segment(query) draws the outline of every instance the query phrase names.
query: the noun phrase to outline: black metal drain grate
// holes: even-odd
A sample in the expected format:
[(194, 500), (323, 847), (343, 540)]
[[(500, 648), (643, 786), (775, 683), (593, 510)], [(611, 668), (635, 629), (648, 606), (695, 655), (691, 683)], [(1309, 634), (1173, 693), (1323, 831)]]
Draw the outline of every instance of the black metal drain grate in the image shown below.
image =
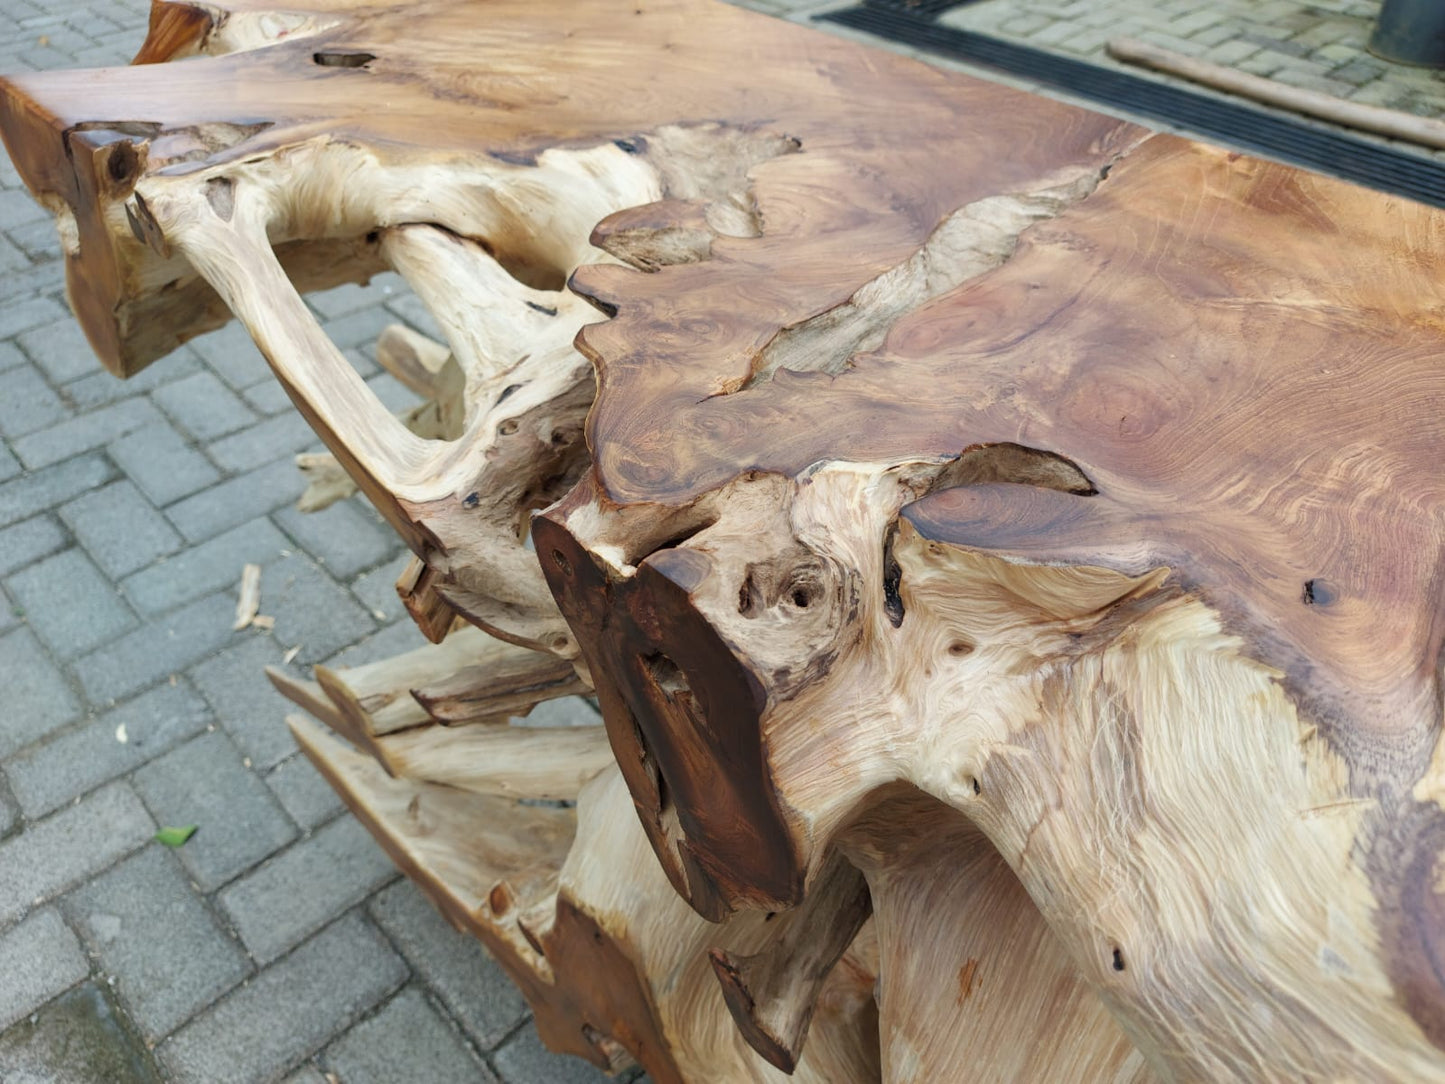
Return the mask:
[(819, 18), (942, 55), (995, 69), (1147, 118), (1177, 125), (1212, 139), (1435, 206), (1445, 207), (1445, 165), (1424, 157), (1385, 147), (1285, 116), (1265, 112), (1139, 76), (934, 22), (934, 14), (959, 5), (947, 0), (920, 0), (919, 9), (904, 8), (904, 0), (875, 0), (862, 6), (826, 13)]

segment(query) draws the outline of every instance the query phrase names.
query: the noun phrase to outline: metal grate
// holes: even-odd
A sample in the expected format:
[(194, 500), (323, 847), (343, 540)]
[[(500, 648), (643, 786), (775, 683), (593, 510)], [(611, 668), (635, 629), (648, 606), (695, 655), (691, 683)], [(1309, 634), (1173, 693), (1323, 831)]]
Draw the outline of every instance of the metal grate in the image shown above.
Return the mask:
[(903, 0), (870, 0), (862, 6), (826, 13), (818, 18), (963, 61), (989, 67), (1143, 117), (1176, 125), (1211, 139), (1438, 207), (1445, 207), (1445, 166), (1431, 159), (1371, 143), (1337, 131), (1317, 127), (1287, 115), (1277, 115), (1143, 77), (972, 32), (939, 25), (920, 11), (927, 6), (941, 11), (959, 5), (942, 0), (921, 0), (919, 9), (903, 9)]

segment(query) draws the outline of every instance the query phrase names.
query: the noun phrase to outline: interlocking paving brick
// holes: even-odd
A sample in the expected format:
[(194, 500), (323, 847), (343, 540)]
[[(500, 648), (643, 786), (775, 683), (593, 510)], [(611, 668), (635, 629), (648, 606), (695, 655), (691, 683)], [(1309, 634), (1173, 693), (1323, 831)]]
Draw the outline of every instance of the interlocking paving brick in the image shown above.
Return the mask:
[(293, 410), (275, 416), (212, 443), (207, 448), (207, 453), (218, 466), (229, 472), (242, 472), (313, 447), (320, 447), (319, 440), (302, 415)]
[(408, 409), (416, 405), (420, 401), (417, 395), (389, 373), (381, 372), (366, 379), (367, 385), (386, 408), (394, 413)]
[(192, 340), (189, 344), (202, 360), (232, 388), (243, 389), (270, 377), (271, 370), (243, 326), (235, 321), (220, 329)]
[(279, 559), (281, 552), (292, 544), (267, 518), (259, 517), (178, 554), (162, 563), (134, 574), (123, 582), (123, 592), (143, 614), (158, 614), (183, 603), (221, 589), (237, 589), (245, 563), (265, 564)]
[(112, 1002), (113, 994), (96, 982), (86, 982), (52, 1001), (34, 1015), (34, 1022), (25, 1019), (0, 1035), (0, 1079), (10, 1084), (162, 1084), (150, 1054), (138, 1036), (122, 1022), (122, 1012)]
[(67, 417), (65, 405), (32, 365), (22, 365), (0, 372), (0, 435), (13, 438), (51, 426)]
[(357, 666), (391, 657), (424, 645), (426, 641), (410, 619), (396, 622), (373, 635), (346, 648), (325, 661), (331, 668)]
[(397, 579), (408, 563), (411, 555), (405, 551), (397, 558), (378, 568), (357, 577), (351, 584), (351, 591), (376, 620), (389, 623), (405, 616), (406, 611), (395, 589)]
[(128, 783), (117, 781), (47, 819), (29, 824), (26, 829), (0, 846), (0, 867), (6, 874), (0, 881), (0, 927), (9, 923), (31, 908), (98, 872), (146, 842), (157, 828)]
[(313, 1065), (308, 1063), (286, 1078), (283, 1084), (330, 1084), (319, 1070)]
[(25, 363), (27, 359), (12, 342), (0, 342), (0, 371), (6, 370)]
[(266, 964), (398, 875), (394, 865), (357, 820), (348, 817), (335, 820), (224, 889), (217, 899), (255, 960)]
[(386, 308), (396, 315), (401, 321), (420, 333), (438, 341), (445, 342), (445, 337), (435, 319), (418, 296), (408, 291), (386, 301)]
[(476, 939), (455, 929), (443, 918), (412, 882), (403, 880), (383, 891), (370, 904), (371, 914), (391, 938), (412, 967), (442, 1002), (474, 1042), (483, 1049), (489, 1049), (512, 1031), (527, 1015), (526, 1003), (501, 968)]
[[(213, 484), (220, 478), (220, 472), (202, 455), (189, 446), (168, 422), (158, 418), (157, 422), (115, 441), (108, 449), (109, 455), (154, 504), (163, 506)], [(148, 400), (127, 400), (149, 405)]]
[[(17, 227), (8, 231), (7, 236), (33, 263), (61, 259), (63, 252), (60, 237), (52, 221), (43, 220)], [(99, 367), (93, 357), (90, 368)]]
[(392, 1084), (404, 1080), (426, 1081), (430, 1084), (480, 1084), (497, 1079), (417, 989), (405, 989), (374, 1016), (356, 1025), (325, 1052), (325, 1063), (348, 1084)]
[(32, 1012), (45, 1002), (87, 977), (89, 970), (88, 963), (75, 936), (54, 909), (46, 909), (36, 913), (0, 938), (0, 1030)]
[(198, 542), (266, 513), (295, 499), (305, 487), (305, 480), (290, 460), (280, 460), (248, 473), (209, 487), (169, 507), (166, 514), (189, 541)]
[(359, 497), (338, 502), (319, 512), (301, 513), (291, 506), (274, 513), (273, 518), (305, 552), (322, 564), (333, 576), (348, 578), (387, 559), (397, 552), (401, 545), (396, 535), (369, 506), (363, 505)]
[(77, 498), (61, 508), (58, 513), (76, 538), (102, 569), (115, 580), (151, 564), (159, 557), (172, 553), (182, 545), (181, 538), (170, 525), (152, 506), (132, 482), (123, 480)]
[(181, 1029), (157, 1051), (178, 1084), (254, 1084), (273, 1079), (312, 1054), (351, 1021), (386, 997), (406, 980), (406, 968), (373, 926), (355, 913), (339, 920)]
[(63, 527), (50, 516), (38, 516), (7, 528), (0, 528), (0, 575), (5, 575), (68, 546), (71, 542)]
[(61, 323), (72, 318), (66, 309), (56, 301), (48, 297), (28, 297), (21, 300), (0, 304), (0, 339), (8, 339), (20, 333), (42, 325)]
[(5, 584), (23, 610), (27, 621), (43, 642), (62, 658), (73, 658), (112, 641), (137, 625), (137, 619), (103, 575), (80, 550), (70, 549), (14, 574)]
[(336, 346), (343, 350), (373, 345), (381, 332), (387, 325), (397, 322), (392, 314), (379, 307), (364, 307), (325, 321), (322, 325), (322, 329)]
[(64, 900), (65, 913), (99, 958), (102, 968), (117, 979), (116, 991), (147, 1038), (155, 1040), (169, 1033), (241, 980), (250, 969), (244, 953), (194, 893), (175, 856), (159, 844), (153, 844), (70, 895)]
[(189, 434), (201, 440), (214, 439), (253, 423), (256, 415), (211, 373), (200, 372), (161, 387), (152, 393), (152, 399)]
[(0, 192), (0, 230), (9, 232), (21, 226), (39, 221), (49, 221), (50, 217), (49, 213), (24, 191)]
[(104, 458), (98, 455), (86, 455), (28, 473), (0, 485), (0, 527), (37, 515), (82, 493), (103, 485), (114, 477), (114, 470)]
[(159, 822), (176, 826), (197, 825), (197, 832), (175, 853), (202, 891), (210, 892), (294, 839), (297, 832), (261, 779), (243, 766), (241, 755), (226, 735), (215, 732), (204, 734), (142, 768), (133, 777), (134, 786)]
[(298, 660), (303, 663), (319, 661), (375, 629), (375, 621), (349, 593), (307, 557), (298, 554), (280, 560), (263, 569), (261, 588), (261, 611), (276, 618), (274, 633), (277, 640), (288, 647), (299, 646)]
[(339, 813), (344, 807), (343, 801), (304, 755), (296, 754), (276, 766), (266, 777), (266, 782), (291, 817), (303, 830), (310, 831)]
[[(41, 817), (87, 791), (141, 765), (204, 729), (212, 717), (208, 706), (185, 684), (163, 684), (80, 727), (68, 730), (41, 744), (33, 745), (6, 762), (6, 770), (15, 796), (28, 818)], [(118, 731), (123, 726), (126, 741), (119, 740)]]
[(147, 623), (75, 663), (75, 670), (86, 695), (93, 704), (101, 705), (126, 697), (192, 665), (233, 641), (237, 635), (230, 629), (234, 620), (235, 598), (230, 594), (214, 594)]
[(76, 409), (87, 410), (108, 403), (150, 393), (186, 376), (200, 371), (199, 361), (189, 351), (180, 350), (151, 364), (138, 374), (121, 381), (108, 372), (97, 372), (69, 383), (62, 389), (64, 396)]
[(267, 665), (282, 666), (285, 650), (271, 638), (257, 635), (248, 638), (192, 669), (189, 675), (213, 709), (222, 726), (251, 761), (254, 770), (265, 771), (297, 751), (297, 747), (284, 722), (285, 715), (301, 710), (277, 693), (263, 673)]
[(543, 1046), (534, 1028), (529, 1027), (521, 1031), (493, 1054), (493, 1061), (508, 1084), (602, 1084), (613, 1081), (606, 1074), (579, 1058), (552, 1053)]
[(246, 402), (254, 409), (264, 414), (270, 415), (287, 412), (294, 410), (294, 405), (280, 383), (274, 380), (260, 382), (246, 388), (242, 394)]
[(572, 727), (601, 725), (601, 716), (595, 706), (586, 699), (576, 696), (541, 702), (523, 720), (524, 725), (535, 727)]
[(161, 415), (147, 399), (139, 398), (126, 400), (78, 417), (71, 418), (47, 429), (32, 433), (13, 442), (14, 451), (27, 468), (36, 469), (102, 446), (135, 430), (165, 424)]
[[(78, 323), (73, 319), (33, 329), (18, 336), (16, 340), (23, 350), (54, 384), (63, 384), (101, 370), (100, 364)], [(54, 228), (45, 223), (49, 236), (54, 236)]]
[[(330, 319), (367, 307), (383, 303), (408, 289), (404, 280), (397, 274), (388, 272), (376, 275), (365, 285), (351, 283), (327, 290), (308, 294), (306, 298), (308, 305), (324, 319)], [(387, 322), (395, 322), (389, 316)]]
[(80, 705), (62, 675), (49, 660), (31, 630), (22, 627), (0, 637), (0, 674), (4, 675), (5, 712), (0, 712), (0, 757), (5, 757), (70, 721), (79, 713)]

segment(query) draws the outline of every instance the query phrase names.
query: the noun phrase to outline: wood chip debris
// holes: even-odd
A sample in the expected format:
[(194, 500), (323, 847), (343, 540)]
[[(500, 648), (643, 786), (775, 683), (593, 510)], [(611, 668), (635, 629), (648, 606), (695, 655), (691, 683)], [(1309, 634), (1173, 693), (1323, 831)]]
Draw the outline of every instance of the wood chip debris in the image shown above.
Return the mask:
[(260, 601), (260, 587), (261, 567), (255, 564), (246, 564), (243, 568), (233, 630), (240, 631), (254, 623), (258, 613)]

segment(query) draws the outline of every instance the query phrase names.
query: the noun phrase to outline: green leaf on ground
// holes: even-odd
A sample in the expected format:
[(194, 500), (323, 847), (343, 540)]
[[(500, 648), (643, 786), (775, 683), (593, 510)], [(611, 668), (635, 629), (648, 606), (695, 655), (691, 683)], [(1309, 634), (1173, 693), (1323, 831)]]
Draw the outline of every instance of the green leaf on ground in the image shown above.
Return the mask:
[(168, 847), (180, 847), (198, 830), (195, 824), (182, 827), (164, 826), (155, 834), (154, 838)]

